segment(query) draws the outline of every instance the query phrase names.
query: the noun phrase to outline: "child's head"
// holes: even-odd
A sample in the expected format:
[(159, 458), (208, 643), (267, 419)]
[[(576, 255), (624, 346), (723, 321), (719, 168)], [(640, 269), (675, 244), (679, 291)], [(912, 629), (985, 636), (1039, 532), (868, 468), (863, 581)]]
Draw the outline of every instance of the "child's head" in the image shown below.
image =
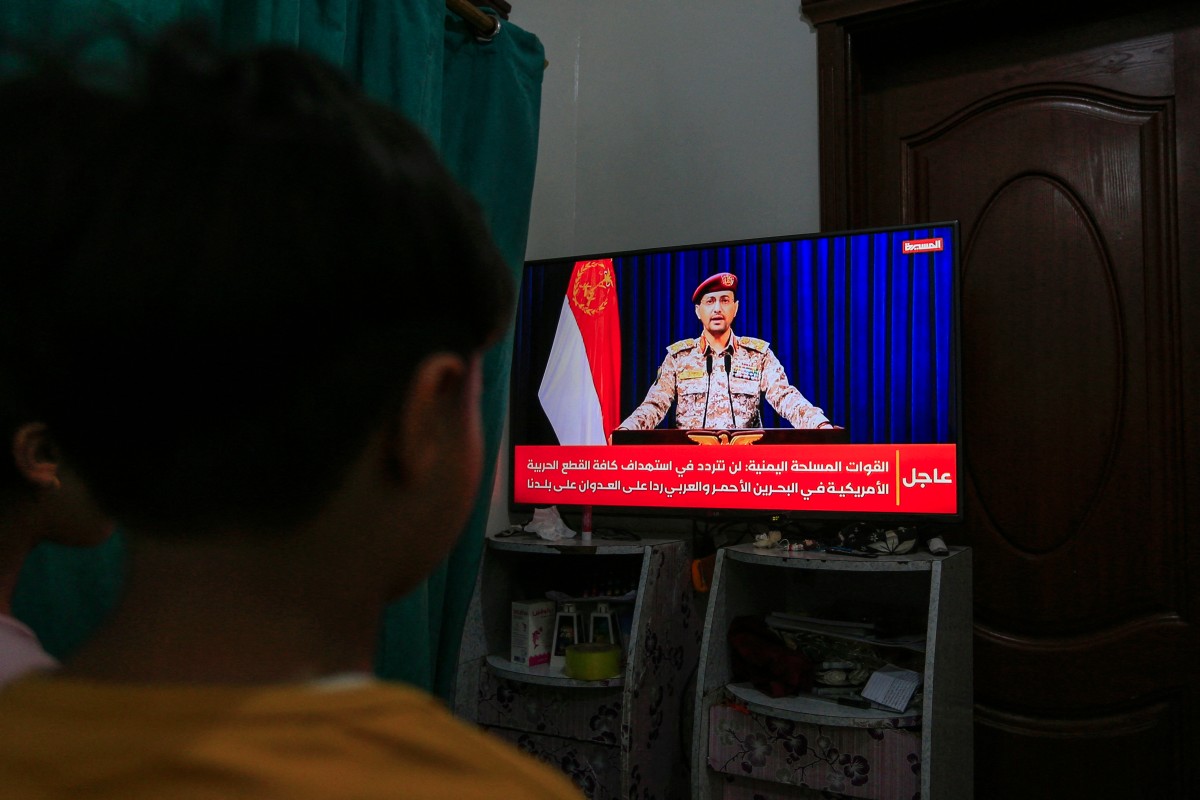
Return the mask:
[[(133, 46), (134, 78), (122, 86), (96, 85), (66, 68), (47, 67), (0, 86), (0, 238), (5, 253), (0, 292), (17, 299), (15, 352), (8, 354), (61, 447), (64, 461), (84, 478), (101, 507), (139, 535), (195, 537), (219, 529), (272, 535), (304, 523), (348, 479), (347, 472), (372, 436), (391, 427), (407, 447), (446, 441), (463, 452), (432, 467), (399, 452), (390, 468), (404, 481), (415, 469), (453, 480), (424, 488), (429, 507), (462, 505), (478, 476), (478, 408), (462, 409), (458, 398), (477, 403), (478, 355), (508, 323), (512, 300), (511, 280), (473, 200), (453, 180), (416, 127), (363, 95), (317, 58), (283, 47), (221, 55), (193, 31), (180, 29), (145, 47)], [(448, 507), (439, 518), (456, 527), (466, 516)], [(429, 401), (447, 403), (440, 417), (429, 415)]]

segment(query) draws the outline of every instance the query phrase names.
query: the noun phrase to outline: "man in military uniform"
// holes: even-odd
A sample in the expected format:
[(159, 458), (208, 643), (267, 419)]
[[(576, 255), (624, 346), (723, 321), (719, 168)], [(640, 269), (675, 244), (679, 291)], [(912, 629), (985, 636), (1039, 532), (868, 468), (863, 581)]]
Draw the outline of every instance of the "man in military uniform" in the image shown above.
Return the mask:
[(795, 428), (834, 427), (819, 408), (815, 407), (789, 382), (784, 368), (765, 340), (749, 337), (739, 337), (732, 332), (732, 324), (738, 311), (737, 276), (724, 271), (710, 277), (698, 286), (693, 295), (696, 314), (702, 325), (701, 337), (681, 340), (670, 345), (655, 382), (642, 403), (620, 424), (619, 429), (647, 430), (655, 428), (664, 417), (672, 402), (676, 402), (676, 427), (686, 429), (728, 429), (761, 427), (761, 398), (764, 394), (771, 406)]

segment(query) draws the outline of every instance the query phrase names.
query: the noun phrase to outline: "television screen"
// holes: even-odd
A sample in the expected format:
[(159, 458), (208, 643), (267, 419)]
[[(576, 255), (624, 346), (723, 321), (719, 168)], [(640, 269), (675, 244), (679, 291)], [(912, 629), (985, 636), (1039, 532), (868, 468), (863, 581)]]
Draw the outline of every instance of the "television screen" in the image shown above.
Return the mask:
[(762, 512), (821, 517), (954, 518), (960, 513), (957, 259), (958, 225), (951, 221), (918, 226), (810, 234), (534, 261), (525, 265), (518, 306), (512, 372), (510, 497), (514, 510), (547, 505), (637, 510)]

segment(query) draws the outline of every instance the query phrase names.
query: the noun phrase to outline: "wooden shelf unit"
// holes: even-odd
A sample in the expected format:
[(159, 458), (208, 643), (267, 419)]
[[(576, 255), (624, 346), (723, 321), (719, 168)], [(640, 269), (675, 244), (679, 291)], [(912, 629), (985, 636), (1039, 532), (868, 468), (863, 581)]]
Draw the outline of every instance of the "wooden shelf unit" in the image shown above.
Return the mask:
[[(743, 796), (752, 782), (755, 792), (771, 798), (808, 797), (808, 790), (830, 789), (829, 776), (846, 784), (835, 788), (857, 798), (887, 796), (871, 792), (885, 781), (891, 769), (919, 775), (920, 796), (926, 800), (962, 800), (973, 796), (972, 593), (971, 550), (957, 547), (944, 557), (924, 553), (866, 558), (810, 552), (787, 552), (738, 544), (718, 551), (697, 675), (691, 757), (694, 799), (701, 800)], [(784, 611), (792, 612), (837, 601), (884, 604), (924, 627), (924, 646), (917, 647), (923, 681), (919, 706), (896, 712), (857, 708), (810, 696), (771, 697), (734, 677), (728, 638), (731, 623), (738, 617)], [(719, 706), (718, 718), (730, 708), (778, 728), (786, 722), (810, 744), (838, 731), (853, 729), (905, 730), (915, 750), (901, 763), (872, 763), (869, 774), (852, 773), (854, 765), (830, 759), (807, 772), (797, 769), (808, 789), (768, 779), (752, 779), (727, 768), (731, 758), (710, 746), (711, 718)], [(911, 660), (914, 645), (884, 641), (875, 643), (882, 655), (890, 648), (907, 649)], [(734, 737), (728, 721), (716, 736)], [(768, 754), (759, 737), (759, 762)], [(748, 761), (739, 770), (750, 773), (754, 765)], [(794, 753), (787, 764), (804, 764)], [(862, 779), (861, 785), (851, 785), (850, 778)]]
[[(688, 682), (696, 668), (703, 623), (694, 603), (690, 574), (690, 546), (682, 539), (644, 538), (634, 541), (593, 539), (589, 544), (576, 539), (554, 542), (528, 537), (488, 537), (464, 632), (455, 697), (455, 712), (565, 771), (591, 800), (620, 800), (642, 796), (648, 788), (656, 798), (683, 800), (690, 797), (690, 779), (684, 767), (686, 745), (680, 728), (692, 705)], [(592, 603), (607, 602), (624, 618), (622, 673), (613, 679), (586, 681), (568, 678), (557, 665), (523, 666), (510, 662), (511, 601), (546, 598), (570, 597), (586, 619)]]

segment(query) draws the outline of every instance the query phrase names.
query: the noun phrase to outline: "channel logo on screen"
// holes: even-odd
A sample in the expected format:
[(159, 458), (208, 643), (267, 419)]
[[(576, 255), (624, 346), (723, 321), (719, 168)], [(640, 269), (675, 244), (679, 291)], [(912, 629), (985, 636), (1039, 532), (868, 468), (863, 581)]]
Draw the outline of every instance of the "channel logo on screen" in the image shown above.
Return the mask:
[(902, 254), (910, 254), (936, 252), (940, 252), (944, 250), (944, 241), (942, 237), (911, 240), (906, 240), (902, 242)]

